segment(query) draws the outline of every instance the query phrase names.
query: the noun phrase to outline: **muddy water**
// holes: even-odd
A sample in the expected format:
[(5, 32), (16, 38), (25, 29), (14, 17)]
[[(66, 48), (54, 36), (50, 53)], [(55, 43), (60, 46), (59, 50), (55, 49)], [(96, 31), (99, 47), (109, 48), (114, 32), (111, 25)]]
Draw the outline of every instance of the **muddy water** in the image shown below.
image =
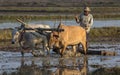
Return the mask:
[[(42, 56), (38, 57), (34, 57), (30, 54), (32, 53), (25, 53), (25, 57), (21, 57), (21, 56), (20, 52), (10, 52), (0, 51), (0, 75), (88, 75), (86, 74), (91, 75), (91, 72), (93, 75), (97, 75), (94, 73), (102, 68), (108, 69), (117, 67), (120, 68), (120, 46), (119, 42), (118, 44), (91, 44), (89, 49), (96, 50), (102, 51), (101, 50), (115, 51), (118, 54), (115, 56), (111, 56), (93, 55), (89, 55), (85, 56), (83, 55), (79, 57), (70, 57), (60, 58), (59, 55), (56, 54), (52, 52), (50, 56), (46, 56), (44, 57)], [(114, 73), (114, 70), (112, 75), (120, 75), (115, 73)], [(101, 73), (104, 72), (102, 69)]]
[[(37, 57), (33, 57), (31, 53), (25, 53), (25, 57), (21, 57), (21, 56), (20, 52), (11, 52), (7, 50), (7, 52), (3, 51), (0, 50), (0, 75), (101, 75), (107, 75), (107, 74), (103, 74), (107, 72), (109, 71), (103, 71), (103, 68), (107, 69), (114, 68), (120, 68), (120, 43), (116, 44), (98, 44), (93, 43), (95, 44), (90, 44), (90, 50), (96, 50), (100, 51), (103, 50), (110, 51), (114, 51), (118, 54), (115, 56), (111, 56), (93, 55), (89, 55), (85, 56), (83, 55), (80, 57), (74, 57), (60, 58), (59, 55), (55, 54), (56, 53), (51, 53), (51, 56), (41, 57), (43, 56)], [(93, 27), (97, 27), (114, 26), (119, 26), (120, 22), (120, 20), (95, 20), (94, 23)], [(31, 21), (27, 23), (32, 24), (46, 24), (51, 26), (52, 28), (55, 24), (57, 26), (59, 23), (59, 21), (50, 21), (47, 20), (43, 21)], [(0, 29), (9, 28), (13, 28), (17, 26), (20, 26), (20, 23), (16, 22), (3, 22), (1, 23), (0, 24)], [(67, 25), (75, 24), (76, 26), (76, 22), (73, 20), (66, 20), (61, 22), (65, 23), (63, 24), (69, 24)], [(116, 74), (116, 71), (112, 71), (112, 75), (116, 75), (120, 75), (120, 70), (118, 70), (119, 72), (118, 74)], [(101, 73), (97, 74), (96, 73), (97, 71), (101, 72)]]

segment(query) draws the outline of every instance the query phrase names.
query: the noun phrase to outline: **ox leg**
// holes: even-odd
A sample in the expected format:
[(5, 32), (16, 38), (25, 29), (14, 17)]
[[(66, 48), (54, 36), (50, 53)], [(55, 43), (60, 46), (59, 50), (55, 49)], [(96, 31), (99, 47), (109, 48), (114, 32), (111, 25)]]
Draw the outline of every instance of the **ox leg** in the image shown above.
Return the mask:
[(23, 58), (24, 56), (24, 51), (22, 49), (21, 54)]
[(47, 54), (50, 55), (50, 50), (48, 46), (46, 46)]
[(76, 44), (76, 52), (79, 51), (80, 47), (80, 42), (77, 46)]
[(73, 47), (72, 45), (74, 56), (76, 55), (76, 46), (74, 45)]
[(34, 56), (35, 53), (34, 52), (35, 49), (33, 48), (31, 48), (30, 53)]
[(20, 49), (22, 57), (24, 57), (24, 52), (23, 48), (20, 47)]
[(21, 54), (23, 58), (24, 56), (24, 51), (22, 46), (22, 42), (19, 42)]
[(45, 52), (45, 42), (43, 40), (42, 45), (43, 47), (42, 51)]
[(42, 53), (43, 51), (42, 55), (45, 55), (46, 43), (47, 42), (43, 41), (43, 49)]
[(60, 53), (61, 55), (62, 58), (63, 56), (67, 46), (64, 46)]
[(44, 55), (46, 54), (45, 51), (46, 49), (47, 51), (48, 56), (50, 54), (50, 50), (48, 46), (48, 41), (47, 43), (46, 39), (44, 39), (42, 45), (43, 45), (43, 49)]
[(35, 49), (35, 44), (31, 42), (29, 44), (31, 51), (30, 51), (33, 56), (36, 56)]
[(83, 51), (84, 49), (84, 53), (86, 56), (87, 52), (87, 50), (86, 46), (87, 48), (86, 42), (83, 42), (82, 45)]
[(49, 45), (45, 43), (43, 44), (44, 46), (44, 54), (46, 49), (47, 50), (47, 54), (50, 55), (50, 50), (48, 46)]

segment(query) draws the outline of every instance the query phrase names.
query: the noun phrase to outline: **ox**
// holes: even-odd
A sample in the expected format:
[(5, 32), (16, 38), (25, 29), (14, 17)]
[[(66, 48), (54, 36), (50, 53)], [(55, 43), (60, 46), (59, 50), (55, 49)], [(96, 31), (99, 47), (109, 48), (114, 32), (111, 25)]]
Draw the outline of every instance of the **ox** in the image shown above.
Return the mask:
[[(24, 26), (22, 25), (20, 25), (22, 26), (17, 28), (16, 28), (12, 30), (12, 44), (15, 44), (16, 42), (19, 43), (21, 49), (21, 53), (23, 57), (24, 56), (24, 52), (23, 49), (30, 48), (32, 50), (32, 54), (35, 55), (35, 54), (34, 50), (38, 47), (37, 46), (42, 44), (43, 48), (43, 52), (42, 50), (40, 54), (43, 55), (44, 55), (44, 52), (46, 48), (48, 52), (49, 50), (49, 49), (47, 45), (48, 45), (47, 38), (47, 37), (38, 33), (33, 30), (25, 30), (25, 32), (21, 27), (22, 27)], [(27, 25), (31, 28), (50, 28), (50, 26), (46, 25)]]
[(62, 32), (52, 32), (50, 35), (49, 43), (49, 47), (55, 47), (61, 50), (60, 51), (61, 56), (63, 56), (65, 49), (66, 51), (67, 46), (72, 46), (73, 47), (73, 51), (76, 55), (76, 45), (82, 44), (83, 49), (85, 54), (86, 54), (87, 50), (86, 45), (86, 33), (85, 29), (81, 28), (83, 27), (72, 25), (73, 26), (68, 26), (61, 24), (58, 26), (58, 28), (63, 29), (65, 30)]

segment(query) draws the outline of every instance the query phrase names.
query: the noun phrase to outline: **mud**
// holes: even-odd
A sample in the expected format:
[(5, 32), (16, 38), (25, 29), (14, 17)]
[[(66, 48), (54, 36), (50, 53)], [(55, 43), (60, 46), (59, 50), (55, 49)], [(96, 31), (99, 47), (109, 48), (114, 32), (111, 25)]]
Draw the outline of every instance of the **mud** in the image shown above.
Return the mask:
[[(45, 56), (33, 57), (33, 55), (28, 51), (30, 50), (26, 50), (24, 57), (22, 57), (20, 52), (17, 47), (15, 48), (10, 47), (2, 50), (2, 48), (1, 47), (0, 56), (0, 75), (71, 75), (75, 74), (82, 75), (80, 74), (89, 75), (95, 75), (100, 72), (104, 75), (105, 71), (109, 71), (108, 70), (105, 69), (109, 69), (110, 72), (111, 71), (110, 68), (116, 68), (115, 70), (112, 70), (112, 75), (119, 75), (115, 73), (117, 68), (117, 73), (119, 72), (120, 64), (120, 44), (119, 43), (115, 44), (90, 44), (89, 50), (100, 51), (114, 51), (118, 54), (116, 56), (112, 56), (94, 55), (86, 55), (86, 56), (83, 54), (77, 57), (69, 57), (59, 58), (61, 57), (57, 54), (51, 51), (50, 55)], [(103, 68), (104, 68), (104, 70), (100, 70)]]

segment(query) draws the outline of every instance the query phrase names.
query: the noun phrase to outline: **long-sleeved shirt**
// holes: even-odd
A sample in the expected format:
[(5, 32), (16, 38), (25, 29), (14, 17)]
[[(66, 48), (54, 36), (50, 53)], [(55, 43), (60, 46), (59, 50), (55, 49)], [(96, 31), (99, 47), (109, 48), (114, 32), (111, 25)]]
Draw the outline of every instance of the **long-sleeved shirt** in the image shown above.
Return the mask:
[(81, 13), (77, 20), (76, 19), (77, 23), (80, 23), (80, 26), (84, 28), (85, 30), (86, 28), (86, 32), (89, 33), (90, 29), (93, 24), (93, 18), (92, 14), (90, 14), (86, 15), (88, 16), (84, 15), (84, 13)]

